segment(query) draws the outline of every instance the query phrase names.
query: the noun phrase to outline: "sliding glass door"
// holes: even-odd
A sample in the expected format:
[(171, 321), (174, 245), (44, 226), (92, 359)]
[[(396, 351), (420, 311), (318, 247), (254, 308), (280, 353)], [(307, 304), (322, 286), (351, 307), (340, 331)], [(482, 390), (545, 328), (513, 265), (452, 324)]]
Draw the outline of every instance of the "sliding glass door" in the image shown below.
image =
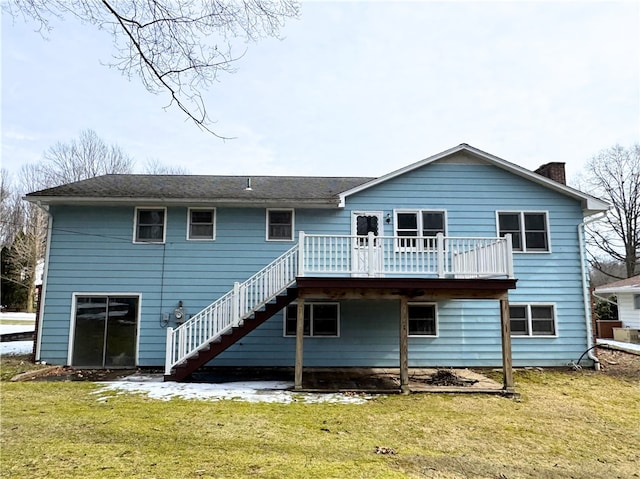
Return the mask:
[(73, 342), (72, 365), (82, 367), (135, 367), (136, 353), (136, 342), (138, 322), (139, 296), (77, 295), (75, 305), (75, 320)]

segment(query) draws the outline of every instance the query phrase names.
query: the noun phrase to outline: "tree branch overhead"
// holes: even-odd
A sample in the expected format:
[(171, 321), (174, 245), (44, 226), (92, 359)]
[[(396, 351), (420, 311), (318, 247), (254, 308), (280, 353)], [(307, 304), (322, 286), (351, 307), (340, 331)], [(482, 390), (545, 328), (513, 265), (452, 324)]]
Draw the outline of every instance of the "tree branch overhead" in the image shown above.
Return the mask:
[(168, 106), (175, 105), (198, 126), (221, 138), (226, 138), (211, 130), (212, 122), (201, 94), (216, 81), (221, 73), (234, 73), (235, 62), (244, 54), (234, 55), (234, 42), (253, 42), (266, 37), (278, 37), (286, 19), (299, 16), (299, 4), (292, 0), (130, 0), (126, 1), (108, 0), (11, 0), (1, 8), (15, 17), (19, 14), (38, 23), (42, 32), (51, 31), (50, 19), (72, 15), (83, 22), (91, 24), (111, 33), (116, 52), (109, 66), (117, 68), (127, 77), (137, 76), (148, 91), (155, 94), (164, 92), (169, 98)]

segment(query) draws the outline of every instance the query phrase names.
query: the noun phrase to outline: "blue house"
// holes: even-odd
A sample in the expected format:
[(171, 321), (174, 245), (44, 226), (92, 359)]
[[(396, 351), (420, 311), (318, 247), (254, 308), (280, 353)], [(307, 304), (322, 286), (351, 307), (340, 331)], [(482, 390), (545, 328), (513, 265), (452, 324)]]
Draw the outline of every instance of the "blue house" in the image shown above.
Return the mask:
[(407, 389), (409, 367), (504, 367), (506, 389), (513, 388), (512, 366), (565, 366), (578, 358), (592, 345), (582, 226), (594, 214), (606, 211), (609, 204), (565, 185), (563, 163), (550, 163), (533, 172), (470, 146), (463, 144), (378, 178), (323, 177), (107, 175), (28, 194), (25, 198), (46, 208), (50, 216), (40, 328), (37, 337), (37, 360), (81, 367), (165, 367), (165, 379), (182, 380), (204, 365), (247, 367), (295, 367), (295, 387), (302, 388), (303, 367), (400, 367), (402, 388)]

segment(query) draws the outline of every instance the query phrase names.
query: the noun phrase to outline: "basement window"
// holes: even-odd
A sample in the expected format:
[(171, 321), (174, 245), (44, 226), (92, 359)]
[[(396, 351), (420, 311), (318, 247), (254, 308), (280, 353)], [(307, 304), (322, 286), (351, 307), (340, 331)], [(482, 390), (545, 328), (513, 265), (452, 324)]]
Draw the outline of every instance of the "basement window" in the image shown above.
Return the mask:
[(513, 304), (509, 307), (511, 331), (511, 336), (548, 337), (556, 337), (556, 328), (555, 309), (554, 305), (548, 304)]
[(437, 336), (437, 311), (436, 304), (432, 303), (410, 303), (408, 306), (408, 313), (409, 317), (408, 332), (409, 336)]
[[(339, 303), (323, 303), (305, 303), (304, 308), (304, 336), (309, 337), (339, 337)], [(297, 304), (291, 304), (286, 309), (284, 330), (285, 336), (296, 336), (297, 314)]]

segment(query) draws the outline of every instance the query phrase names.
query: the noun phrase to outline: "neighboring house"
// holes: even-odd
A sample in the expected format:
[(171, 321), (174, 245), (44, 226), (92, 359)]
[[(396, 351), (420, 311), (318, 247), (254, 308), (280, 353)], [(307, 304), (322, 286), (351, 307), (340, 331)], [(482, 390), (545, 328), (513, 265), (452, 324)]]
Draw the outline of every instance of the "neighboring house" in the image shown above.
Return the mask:
[(636, 276), (601, 286), (595, 289), (594, 293), (599, 296), (608, 296), (615, 295), (618, 309), (618, 318), (622, 324), (622, 328), (640, 330), (640, 275)]
[(378, 178), (232, 176), (108, 175), (32, 193), (25, 198), (48, 209), (50, 220), (42, 325), (38, 334), (37, 357), (49, 363), (88, 367), (165, 366), (168, 379), (182, 379), (204, 364), (243, 367), (295, 367), (295, 387), (302, 387), (302, 367), (401, 367), (402, 386), (407, 387), (407, 367), (505, 367), (505, 388), (512, 388), (511, 363), (516, 366), (565, 366), (591, 347), (590, 316), (582, 231), (585, 218), (607, 210), (609, 204), (564, 185), (564, 163), (549, 163), (535, 173), (470, 146), (463, 144)]

